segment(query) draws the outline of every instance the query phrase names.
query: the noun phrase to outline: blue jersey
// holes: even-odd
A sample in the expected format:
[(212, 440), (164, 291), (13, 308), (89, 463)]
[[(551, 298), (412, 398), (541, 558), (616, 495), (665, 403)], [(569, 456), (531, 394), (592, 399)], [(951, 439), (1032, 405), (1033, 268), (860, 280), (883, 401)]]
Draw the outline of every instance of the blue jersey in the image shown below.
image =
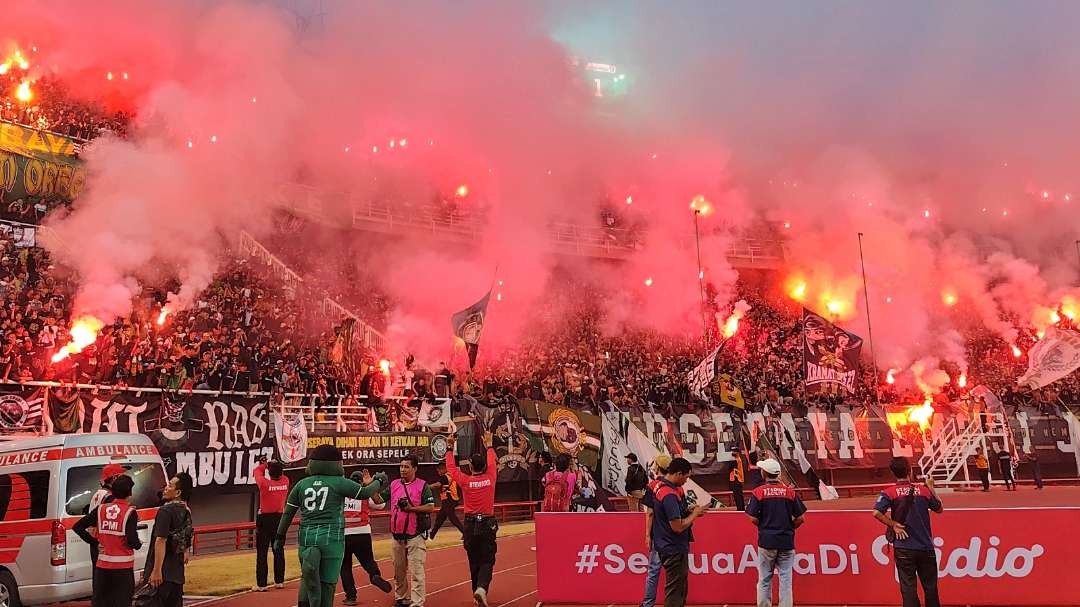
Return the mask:
[(895, 485), (882, 491), (875, 505), (875, 510), (884, 514), (891, 510), (891, 519), (904, 525), (909, 538), (902, 540), (897, 538), (893, 543), (894, 547), (922, 551), (934, 551), (933, 538), (930, 520), (930, 511), (940, 512), (942, 508), (940, 500), (931, 493), (926, 485), (916, 485), (908, 481), (900, 481)]
[(765, 549), (778, 550), (794, 550), (794, 519), (804, 514), (807, 509), (793, 488), (771, 479), (766, 483), (755, 488), (751, 494), (746, 510), (747, 515), (758, 519), (758, 546)]

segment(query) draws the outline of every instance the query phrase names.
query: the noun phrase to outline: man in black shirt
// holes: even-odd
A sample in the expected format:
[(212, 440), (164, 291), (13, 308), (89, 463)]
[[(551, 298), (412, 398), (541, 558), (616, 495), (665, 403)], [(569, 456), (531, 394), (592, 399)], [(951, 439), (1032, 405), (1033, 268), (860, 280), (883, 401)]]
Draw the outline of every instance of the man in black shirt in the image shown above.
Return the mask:
[(192, 523), (187, 503), (193, 487), (193, 481), (188, 473), (179, 473), (168, 481), (162, 492), (163, 505), (159, 508), (152, 531), (152, 541), (149, 547), (143, 581), (156, 589), (161, 607), (183, 607), (183, 586), (185, 582), (185, 565), (188, 559), (188, 553), (183, 548), (175, 545), (176, 535)]

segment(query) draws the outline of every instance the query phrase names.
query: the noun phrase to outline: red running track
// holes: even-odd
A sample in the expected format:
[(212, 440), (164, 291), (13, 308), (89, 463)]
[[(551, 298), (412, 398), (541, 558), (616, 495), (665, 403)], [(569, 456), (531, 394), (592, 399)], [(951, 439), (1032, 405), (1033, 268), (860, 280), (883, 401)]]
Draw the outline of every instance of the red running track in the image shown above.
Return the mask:
[[(533, 607), (536, 603), (536, 571), (533, 533), (499, 538), (497, 558), (488, 599), (490, 607)], [(428, 551), (426, 575), (427, 596), (426, 607), (472, 607), (474, 604), (466, 555), (462, 547), (456, 546)], [(296, 604), (297, 582), (286, 583), (285, 589), (262, 592), (247, 592), (199, 603), (199, 607), (292, 607)], [(393, 593), (385, 594), (368, 584), (358, 586), (358, 601), (363, 606), (391, 607), (394, 601)], [(378, 562), (385, 578), (393, 579), (392, 563), (387, 558)], [(367, 580), (367, 573), (358, 567), (353, 572), (358, 583)], [(340, 606), (344, 596), (340, 591), (340, 582), (334, 604)]]

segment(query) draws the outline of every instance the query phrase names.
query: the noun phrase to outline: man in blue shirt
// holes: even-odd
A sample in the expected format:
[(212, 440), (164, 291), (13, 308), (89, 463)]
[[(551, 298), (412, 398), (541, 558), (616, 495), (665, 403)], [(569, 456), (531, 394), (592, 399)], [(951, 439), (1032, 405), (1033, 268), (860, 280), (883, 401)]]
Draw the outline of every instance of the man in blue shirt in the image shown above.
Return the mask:
[(757, 487), (752, 492), (746, 510), (751, 520), (759, 528), (758, 543), (758, 563), (759, 577), (757, 599), (757, 607), (771, 607), (771, 588), (775, 569), (779, 574), (779, 607), (793, 607), (792, 570), (795, 556), (794, 543), (795, 529), (803, 524), (806, 508), (794, 489), (780, 482), (781, 465), (777, 460), (770, 458), (757, 463), (766, 483)]
[(942, 513), (943, 506), (934, 489), (932, 478), (927, 478), (925, 486), (911, 483), (911, 469), (908, 460), (903, 457), (895, 457), (890, 464), (890, 468), (897, 480), (896, 484), (882, 491), (875, 505), (873, 514), (877, 520), (887, 526), (886, 536), (893, 545), (898, 576), (904, 607), (920, 607), (916, 581), (916, 577), (922, 585), (926, 607), (940, 607), (937, 586), (938, 567), (930, 521), (930, 512)]
[(664, 607), (685, 607), (688, 591), (689, 557), (690, 543), (693, 539), (691, 529), (693, 522), (705, 513), (707, 507), (700, 505), (689, 508), (682, 486), (690, 479), (691, 465), (685, 458), (674, 458), (656, 491), (652, 527), (652, 539), (654, 548), (659, 555), (666, 575)]

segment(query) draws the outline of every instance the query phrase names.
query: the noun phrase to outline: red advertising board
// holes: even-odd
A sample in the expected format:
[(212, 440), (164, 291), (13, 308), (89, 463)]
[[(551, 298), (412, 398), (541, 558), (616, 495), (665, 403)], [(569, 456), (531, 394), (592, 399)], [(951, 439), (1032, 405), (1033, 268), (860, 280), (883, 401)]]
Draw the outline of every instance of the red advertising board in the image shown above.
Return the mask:
[[(1074, 542), (1080, 535), (1080, 508), (949, 509), (932, 520), (939, 561), (939, 587), (942, 603), (977, 605), (1080, 605), (1080, 590), (1071, 581), (1080, 569), (1080, 554)], [(536, 519), (538, 598), (548, 604), (637, 604), (642, 597), (649, 555), (644, 544), (643, 514), (626, 513), (538, 513)], [(796, 604), (898, 604), (900, 596), (892, 556), (881, 525), (872, 518), (869, 504), (866, 511), (810, 511), (805, 525), (797, 531), (794, 590)], [(743, 512), (713, 512), (696, 521), (690, 559), (689, 603), (696, 604), (754, 603), (756, 598), (756, 530)]]

